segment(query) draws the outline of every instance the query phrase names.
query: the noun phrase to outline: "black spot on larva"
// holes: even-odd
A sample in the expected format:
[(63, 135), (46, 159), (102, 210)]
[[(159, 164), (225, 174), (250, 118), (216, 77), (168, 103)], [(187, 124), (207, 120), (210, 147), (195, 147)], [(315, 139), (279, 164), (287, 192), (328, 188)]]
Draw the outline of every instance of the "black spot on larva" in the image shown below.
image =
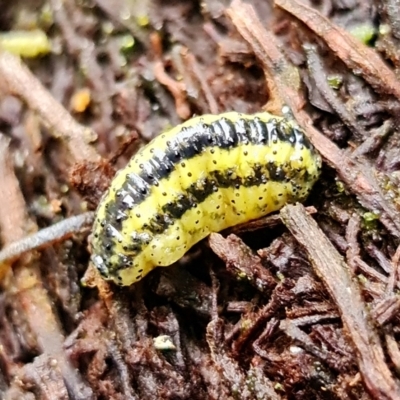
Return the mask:
[(189, 209), (193, 207), (194, 199), (193, 201), (193, 196), (188, 195), (180, 194), (175, 201), (169, 202), (161, 208), (163, 212), (166, 216), (172, 220), (175, 219), (180, 219), (183, 214)]
[[(147, 196), (150, 191), (151, 185), (138, 175), (134, 173), (130, 173), (126, 175), (126, 179), (122, 187), (122, 191), (125, 195), (125, 199), (129, 195), (134, 204), (142, 202)], [(124, 201), (124, 199), (121, 200)]]
[(287, 176), (283, 168), (281, 168), (281, 166), (274, 163), (269, 163), (267, 164), (267, 168), (269, 175), (269, 179), (273, 181), (277, 181), (280, 182), (285, 180)]
[(124, 221), (128, 219), (128, 215), (127, 215), (126, 211), (118, 210), (115, 219), (114, 228), (119, 231), (122, 229), (122, 225)]
[(148, 225), (149, 225), (148, 230), (153, 233), (159, 233), (157, 234), (163, 233), (166, 229), (167, 231), (168, 227), (172, 225), (172, 221), (171, 216), (170, 216), (166, 214), (162, 214), (156, 213), (151, 219)]
[(209, 179), (205, 179), (200, 181), (196, 182), (189, 186), (186, 191), (190, 195), (195, 199), (196, 203), (196, 204), (201, 203), (212, 193), (214, 189), (213, 185)]

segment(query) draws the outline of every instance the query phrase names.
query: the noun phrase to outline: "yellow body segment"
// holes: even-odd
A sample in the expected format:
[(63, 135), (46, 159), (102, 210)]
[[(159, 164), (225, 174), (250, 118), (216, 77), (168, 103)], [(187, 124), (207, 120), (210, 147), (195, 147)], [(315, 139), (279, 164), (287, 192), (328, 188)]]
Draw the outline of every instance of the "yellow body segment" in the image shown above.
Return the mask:
[[(304, 200), (318, 176), (321, 160), (294, 122), (262, 112), (251, 116), (232, 112), (216, 116), (197, 117), (156, 138), (133, 157), (126, 167), (117, 174), (99, 206), (92, 236), (93, 261), (106, 279), (112, 279), (119, 284), (128, 285), (140, 279), (157, 266), (168, 266), (181, 258), (190, 247), (211, 233), (263, 216), (282, 207), (285, 203)], [(189, 149), (191, 145), (198, 148), (196, 152)], [(136, 186), (129, 182), (137, 182)]]

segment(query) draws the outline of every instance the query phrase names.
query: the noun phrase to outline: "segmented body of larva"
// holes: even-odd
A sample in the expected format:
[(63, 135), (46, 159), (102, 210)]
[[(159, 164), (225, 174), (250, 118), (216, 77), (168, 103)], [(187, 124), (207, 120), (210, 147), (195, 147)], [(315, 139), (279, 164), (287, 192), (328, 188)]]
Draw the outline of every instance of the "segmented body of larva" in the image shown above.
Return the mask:
[(252, 115), (231, 112), (218, 115), (207, 115), (194, 118), (157, 137), (132, 158), (126, 167), (117, 173), (109, 189), (99, 204), (91, 238), (92, 260), (104, 278), (112, 280), (121, 285), (129, 285), (143, 278), (149, 271), (158, 266), (169, 266), (183, 256), (190, 247), (211, 233), (248, 221), (256, 219), (281, 208), (285, 204), (304, 200), (319, 175), (321, 159), (295, 122), (288, 118), (275, 116), (265, 112)]

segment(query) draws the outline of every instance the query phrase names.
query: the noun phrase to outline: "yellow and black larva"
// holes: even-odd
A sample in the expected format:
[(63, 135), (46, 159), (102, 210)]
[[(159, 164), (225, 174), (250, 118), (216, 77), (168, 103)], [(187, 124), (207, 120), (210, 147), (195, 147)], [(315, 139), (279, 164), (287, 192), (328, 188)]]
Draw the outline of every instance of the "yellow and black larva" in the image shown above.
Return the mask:
[(258, 218), (281, 208), (284, 204), (304, 200), (318, 177), (321, 160), (297, 124), (289, 118), (275, 116), (265, 112), (252, 115), (231, 112), (218, 115), (207, 115), (194, 118), (157, 137), (132, 158), (126, 167), (118, 172), (98, 207), (91, 240), (93, 262), (103, 277), (114, 281), (120, 285), (129, 285), (141, 279), (156, 266), (169, 266), (182, 257), (189, 248), (208, 235), (234, 225)]

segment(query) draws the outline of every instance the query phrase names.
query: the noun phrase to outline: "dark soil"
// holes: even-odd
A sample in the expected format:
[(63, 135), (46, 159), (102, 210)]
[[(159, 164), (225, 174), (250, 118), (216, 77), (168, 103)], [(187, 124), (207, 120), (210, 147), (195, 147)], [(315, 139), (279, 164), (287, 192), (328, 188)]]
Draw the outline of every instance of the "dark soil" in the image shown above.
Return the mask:
[[(400, 136), (398, 132), (400, 104), (400, 7), (399, 0), (372, 1), (340, 0), (305, 1), (295, 0), (233, 0), (163, 0), (100, 0), (0, 1), (0, 31), (41, 28), (52, 42), (52, 52), (40, 57), (19, 59), (7, 53), (0, 53), (0, 241), (4, 248), (17, 241), (12, 267), (2, 264), (0, 302), (0, 399), (400, 399), (400, 295)], [(281, 213), (217, 234), (197, 245), (175, 266), (155, 270), (134, 286), (122, 289), (103, 281), (89, 270), (85, 286), (81, 282), (89, 264), (87, 213), (78, 228), (68, 219), (94, 209), (113, 175), (144, 144), (164, 130), (192, 116), (231, 110), (250, 113), (264, 109), (279, 115), (283, 105), (287, 104), (324, 160), (322, 175), (305, 205), (286, 206)], [(64, 233), (53, 237), (44, 230), (40, 251), (23, 252), (19, 240), (63, 220), (69, 221)], [(364, 42), (352, 34), (363, 32)], [(167, 345), (158, 345), (164, 335)]]

